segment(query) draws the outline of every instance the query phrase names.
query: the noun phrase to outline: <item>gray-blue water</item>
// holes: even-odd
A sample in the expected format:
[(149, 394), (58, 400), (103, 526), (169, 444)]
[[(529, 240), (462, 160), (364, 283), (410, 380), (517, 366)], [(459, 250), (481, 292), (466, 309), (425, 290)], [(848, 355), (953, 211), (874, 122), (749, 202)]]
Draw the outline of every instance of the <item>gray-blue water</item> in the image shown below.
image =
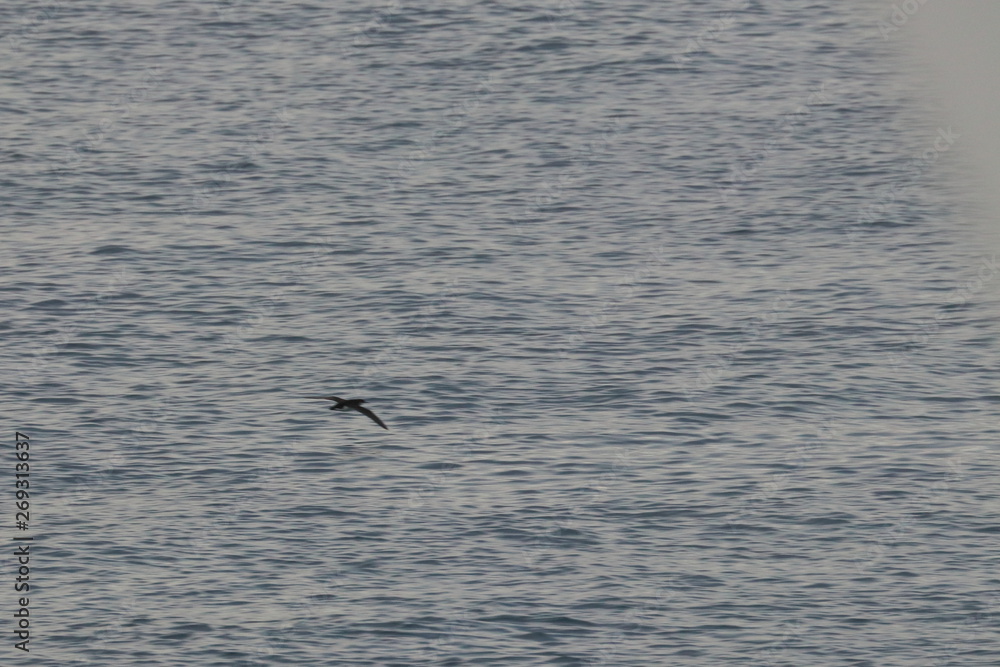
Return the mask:
[[(998, 547), (998, 265), (966, 206), (957, 146), (976, 140), (935, 116), (892, 38), (877, 31), (889, 4), (744, 1), (330, 3), (254, 2), (34, 3), (18, 0), (3, 5), (3, 354), (4, 373), (3, 538), (32, 534), (30, 655), (14, 649), (14, 549), (3, 549), (3, 665), (137, 665), (1000, 665)], [(14, 430), (31, 436), (30, 530), (14, 530)], [(302, 396), (364, 397), (391, 430)]]

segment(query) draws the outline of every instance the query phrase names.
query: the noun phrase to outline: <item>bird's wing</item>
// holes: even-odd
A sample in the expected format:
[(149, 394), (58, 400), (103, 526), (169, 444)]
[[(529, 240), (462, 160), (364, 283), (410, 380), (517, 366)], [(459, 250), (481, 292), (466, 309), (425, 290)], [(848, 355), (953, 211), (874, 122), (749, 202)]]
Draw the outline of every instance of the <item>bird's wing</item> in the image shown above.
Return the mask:
[(383, 423), (377, 415), (369, 409), (362, 406), (358, 406), (354, 408), (359, 412), (367, 416), (384, 429), (388, 430), (387, 426)]
[(309, 399), (314, 399), (331, 400), (339, 402), (343, 402), (346, 400), (336, 396), (325, 396), (321, 397), (315, 396), (309, 397), (303, 397)]

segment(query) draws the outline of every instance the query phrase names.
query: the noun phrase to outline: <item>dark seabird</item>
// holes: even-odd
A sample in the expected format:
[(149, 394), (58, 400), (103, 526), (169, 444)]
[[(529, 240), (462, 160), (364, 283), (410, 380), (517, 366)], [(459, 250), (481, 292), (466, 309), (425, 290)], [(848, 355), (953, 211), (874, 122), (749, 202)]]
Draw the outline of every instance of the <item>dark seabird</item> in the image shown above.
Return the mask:
[(366, 402), (364, 399), (345, 399), (335, 396), (327, 396), (323, 397), (305, 397), (311, 399), (319, 399), (336, 401), (336, 404), (330, 407), (331, 410), (342, 410), (346, 408), (352, 409), (368, 417), (384, 429), (388, 430), (387, 427), (377, 415), (369, 409), (361, 406)]

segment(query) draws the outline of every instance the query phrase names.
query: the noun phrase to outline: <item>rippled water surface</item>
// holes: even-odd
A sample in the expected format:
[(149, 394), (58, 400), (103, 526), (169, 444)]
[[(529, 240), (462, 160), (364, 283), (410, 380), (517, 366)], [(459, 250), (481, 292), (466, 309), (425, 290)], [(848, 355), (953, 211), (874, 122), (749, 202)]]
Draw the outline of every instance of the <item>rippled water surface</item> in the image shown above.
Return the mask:
[[(325, 3), (247, 2), (28, 3), (4, 4), (3, 215), (5, 413), (11, 453), (15, 428), (31, 437), (31, 656), (12, 648), (14, 558), (4, 550), (4, 658), (37, 665), (1000, 665), (998, 549), (998, 258), (977, 235), (955, 184), (962, 179), (954, 146), (975, 139), (938, 121), (899, 71), (904, 60), (876, 28), (889, 5), (757, 1)], [(326, 394), (365, 398), (390, 429), (303, 397)], [(5, 535), (13, 538), (13, 457), (4, 455)]]

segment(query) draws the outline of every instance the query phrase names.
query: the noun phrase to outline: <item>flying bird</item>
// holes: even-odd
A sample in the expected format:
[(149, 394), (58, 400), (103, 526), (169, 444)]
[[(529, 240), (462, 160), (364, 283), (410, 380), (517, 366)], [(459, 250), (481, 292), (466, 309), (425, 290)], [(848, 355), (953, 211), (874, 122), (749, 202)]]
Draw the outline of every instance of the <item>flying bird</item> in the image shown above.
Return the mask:
[(389, 430), (383, 422), (373, 411), (360, 405), (366, 402), (364, 399), (346, 399), (335, 396), (325, 396), (323, 397), (304, 397), (310, 399), (319, 399), (336, 401), (336, 404), (330, 407), (331, 410), (335, 410), (352, 409), (368, 417), (384, 429)]

